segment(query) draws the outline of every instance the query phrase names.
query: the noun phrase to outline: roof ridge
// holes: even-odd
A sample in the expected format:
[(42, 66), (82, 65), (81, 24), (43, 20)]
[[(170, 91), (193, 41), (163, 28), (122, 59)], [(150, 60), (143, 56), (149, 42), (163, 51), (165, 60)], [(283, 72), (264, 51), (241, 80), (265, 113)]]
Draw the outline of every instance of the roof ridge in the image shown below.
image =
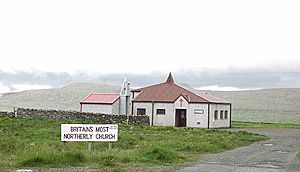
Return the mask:
[[(201, 90), (196, 89), (188, 85), (185, 86), (187, 87), (186, 89), (184, 85), (177, 84), (179, 85), (179, 86), (184, 88), (184, 89), (188, 90), (187, 88), (189, 88), (195, 91), (196, 92), (193, 92), (193, 93), (197, 95), (205, 100), (206, 100), (211, 103), (216, 103), (217, 101), (221, 101), (225, 103), (228, 103), (228, 101), (223, 99), (211, 94), (209, 94), (205, 92), (204, 92)], [(215, 101), (217, 100), (214, 101), (208, 100), (209, 98), (208, 99), (202, 96), (201, 93), (207, 95), (208, 97), (212, 97), (219, 100)], [(191, 91), (189, 91), (191, 92), (193, 91)]]
[(137, 90), (143, 91), (141, 90), (154, 86), (158, 85), (165, 84), (165, 82), (161, 82), (161, 83), (154, 84), (140, 88), (131, 90), (131, 92), (135, 92)]
[(205, 98), (204, 98), (196, 93), (195, 93), (191, 91), (176, 83), (174, 83), (175, 85), (193, 94), (203, 99), (208, 102), (212, 102), (210, 101)]

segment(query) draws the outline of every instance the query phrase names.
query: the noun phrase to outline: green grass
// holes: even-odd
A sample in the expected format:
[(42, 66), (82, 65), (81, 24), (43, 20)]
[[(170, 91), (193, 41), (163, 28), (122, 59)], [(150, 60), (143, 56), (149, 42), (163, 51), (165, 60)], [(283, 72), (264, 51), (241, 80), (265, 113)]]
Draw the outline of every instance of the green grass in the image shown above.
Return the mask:
[(5, 117), (0, 117), (0, 167), (9, 171), (22, 168), (35, 168), (82, 167), (105, 170), (106, 171), (121, 171), (125, 169), (131, 171), (139, 171), (152, 168), (165, 166), (170, 167), (187, 164), (203, 153), (216, 153), (242, 146), (246, 146), (256, 141), (261, 141), (267, 139), (265, 136), (243, 132), (233, 132), (210, 130), (182, 128), (168, 127), (153, 127), (145, 126), (119, 125), (119, 141), (114, 143), (111, 151), (108, 151), (108, 143), (100, 142), (93, 142), (93, 151), (87, 151), (87, 142), (68, 142), (64, 145), (60, 140), (60, 123), (93, 123), (93, 121), (60, 121), (32, 119), (17, 119)]
[(277, 123), (272, 123), (256, 122), (247, 122), (237, 121), (233, 121), (232, 123), (232, 127), (235, 128), (295, 128), (299, 129), (300, 128), (300, 124), (293, 124)]
[(297, 154), (297, 157), (300, 161), (300, 149)]

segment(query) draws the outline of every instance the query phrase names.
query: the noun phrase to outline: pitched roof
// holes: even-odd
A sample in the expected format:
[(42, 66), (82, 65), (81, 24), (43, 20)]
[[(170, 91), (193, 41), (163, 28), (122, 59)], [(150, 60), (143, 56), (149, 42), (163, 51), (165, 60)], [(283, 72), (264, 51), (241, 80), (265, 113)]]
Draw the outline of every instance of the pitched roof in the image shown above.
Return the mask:
[(207, 94), (201, 92), (190, 87), (180, 85), (175, 83), (171, 73), (170, 73), (167, 80), (165, 82), (146, 87), (138, 89), (132, 90), (134, 92), (140, 92), (140, 94), (132, 101), (137, 102), (175, 102), (178, 98), (178, 97), (182, 96), (190, 103), (210, 103), (208, 102), (217, 103), (230, 103), (223, 100)]
[(217, 103), (230, 103), (229, 101), (225, 100), (222, 99), (209, 94), (203, 91), (195, 89), (186, 84), (177, 84), (184, 88), (194, 93), (210, 102)]
[(120, 95), (115, 93), (92, 93), (86, 97), (81, 101), (80, 100), (80, 104), (112, 104), (119, 99)]

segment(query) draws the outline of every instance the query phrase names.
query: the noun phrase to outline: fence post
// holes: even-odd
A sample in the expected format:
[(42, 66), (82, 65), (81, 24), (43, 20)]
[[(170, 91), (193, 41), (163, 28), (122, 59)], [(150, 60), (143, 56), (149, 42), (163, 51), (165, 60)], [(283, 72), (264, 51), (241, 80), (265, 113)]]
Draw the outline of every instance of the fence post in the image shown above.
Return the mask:
[(110, 141), (108, 144), (108, 151), (111, 151), (112, 147), (112, 143)]
[(16, 107), (13, 107), (14, 113), (14, 117), (17, 118), (17, 111)]
[(92, 142), (88, 142), (88, 151), (92, 151)]

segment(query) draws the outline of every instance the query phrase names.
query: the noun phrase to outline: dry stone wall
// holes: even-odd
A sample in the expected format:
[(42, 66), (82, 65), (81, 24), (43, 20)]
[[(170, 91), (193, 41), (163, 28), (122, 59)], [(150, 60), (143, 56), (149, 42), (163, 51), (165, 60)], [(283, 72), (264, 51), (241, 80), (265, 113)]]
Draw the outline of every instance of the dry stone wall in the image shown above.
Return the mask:
[[(104, 114), (92, 113), (88, 113), (73, 111), (48, 110), (32, 109), (30, 109), (18, 108), (16, 112), (17, 113), (11, 112), (0, 112), (1, 117), (2, 116), (7, 116), (21, 118), (28, 118), (43, 119), (64, 120), (89, 120), (98, 121), (99, 123), (108, 124), (118, 124), (127, 123), (127, 116), (123, 115), (114, 115)], [(129, 116), (129, 122), (130, 124), (143, 125), (148, 125), (150, 124), (148, 116)]]

